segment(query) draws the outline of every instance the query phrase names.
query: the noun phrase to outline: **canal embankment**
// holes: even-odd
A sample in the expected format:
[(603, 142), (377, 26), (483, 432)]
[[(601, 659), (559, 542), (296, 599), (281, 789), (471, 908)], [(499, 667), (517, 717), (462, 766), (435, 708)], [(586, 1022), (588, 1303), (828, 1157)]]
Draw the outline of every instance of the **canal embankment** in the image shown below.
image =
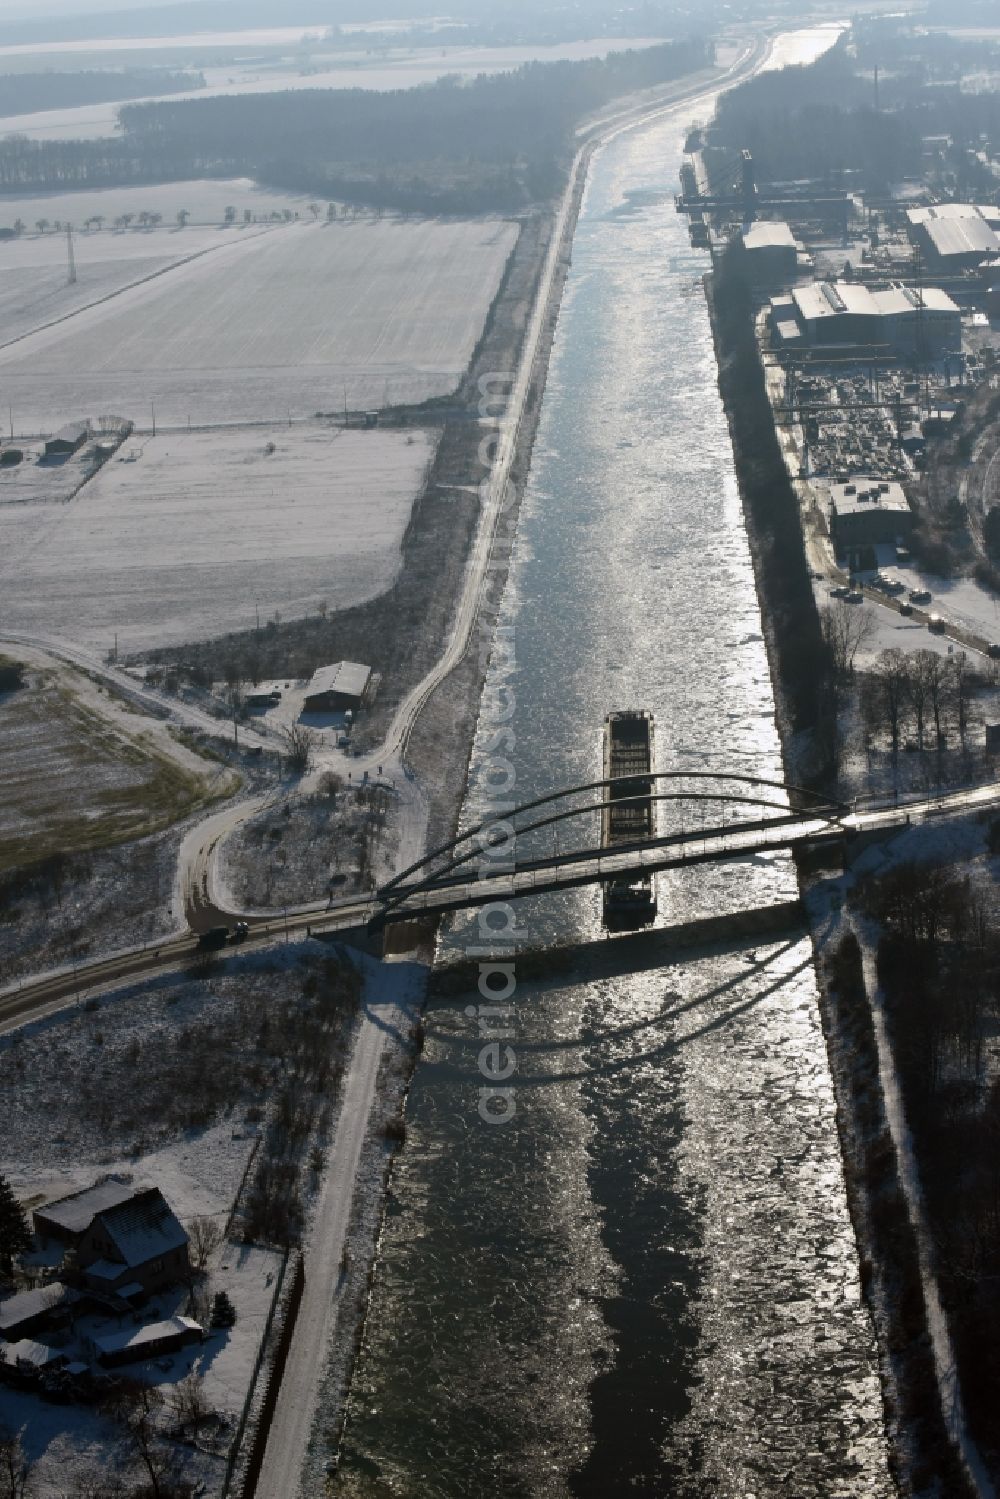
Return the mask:
[[(957, 1498), (975, 1493), (950, 1437), (933, 1350), (917, 1234), (887, 1114), (876, 1031), (857, 941), (846, 926), (832, 943), (815, 906), (810, 915), (822, 1022), (837, 1105), (837, 1119), (850, 1211), (858, 1245), (863, 1289), (877, 1330), (886, 1421), (894, 1476), (902, 1494), (918, 1493), (934, 1486)], [(723, 255), (706, 284), (722, 396), (728, 420), (769, 658), (787, 782), (828, 789), (835, 769), (836, 711), (830, 665), (809, 576), (798, 503), (776, 433), (756, 337), (750, 287)], [(806, 895), (822, 876), (800, 869), (800, 883)]]

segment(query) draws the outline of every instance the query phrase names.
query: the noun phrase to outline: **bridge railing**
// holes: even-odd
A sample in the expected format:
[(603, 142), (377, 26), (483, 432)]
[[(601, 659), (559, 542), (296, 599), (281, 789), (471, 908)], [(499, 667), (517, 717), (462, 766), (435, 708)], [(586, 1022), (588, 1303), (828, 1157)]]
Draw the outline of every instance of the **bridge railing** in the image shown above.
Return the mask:
[[(560, 809), (518, 827), (517, 817), (597, 790), (608, 790), (626, 784), (634, 787), (637, 777), (633, 775), (604, 779), (537, 798), (494, 818), (479, 822), (422, 858), (381, 887), (377, 894), (384, 915), (416, 894), (451, 887), (466, 880), (468, 865), (536, 832), (570, 821), (598, 814), (609, 808), (652, 803), (709, 805), (729, 807), (764, 809), (777, 815), (761, 819), (761, 825), (818, 816), (831, 821), (848, 811), (844, 804), (831, 802), (815, 793), (777, 781), (734, 773), (685, 772), (652, 773), (637, 779), (673, 783), (685, 780), (728, 786), (735, 783), (781, 794), (782, 800), (721, 790), (699, 791), (677, 790), (642, 792), (634, 795), (607, 797)], [(614, 854), (700, 838), (719, 829), (682, 828), (630, 842), (615, 843)], [(610, 852), (605, 848), (586, 848), (529, 857), (520, 867), (543, 870)], [(788, 796), (791, 790), (808, 805), (790, 810)], [(411, 878), (423, 870), (429, 871), (422, 878)]]

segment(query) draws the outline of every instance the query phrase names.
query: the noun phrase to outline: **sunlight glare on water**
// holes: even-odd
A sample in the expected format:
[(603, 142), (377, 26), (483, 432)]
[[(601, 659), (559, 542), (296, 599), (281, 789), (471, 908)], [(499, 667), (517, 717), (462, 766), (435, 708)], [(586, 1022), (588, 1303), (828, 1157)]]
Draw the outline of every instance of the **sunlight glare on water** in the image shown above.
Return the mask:
[[(588, 1496), (634, 1493), (720, 1499), (888, 1499), (888, 1479), (876, 1354), (848, 1215), (809, 939), (801, 931), (751, 944), (738, 938), (680, 956), (658, 953), (646, 937), (603, 940), (597, 891), (585, 889), (522, 905), (523, 946), (577, 942), (570, 967), (516, 987), (516, 1119), (501, 1129), (482, 1124), (477, 1112), (479, 1038), (466, 995), (434, 1000), (408, 1108), (408, 1140), (394, 1175), (366, 1337), (350, 1405), (338, 1494)], [(657, 718), (657, 769), (735, 769), (780, 778), (781, 758), (757, 599), (701, 284), (706, 267), (673, 204), (688, 109), (620, 137), (596, 156), (576, 239), (503, 618), (515, 636), (517, 798), (521, 800), (600, 775), (602, 717), (611, 708), (647, 706)], [(660, 925), (793, 900), (798, 890), (789, 858), (779, 855), (660, 876)], [(452, 949), (475, 940), (475, 921), (448, 934)]]

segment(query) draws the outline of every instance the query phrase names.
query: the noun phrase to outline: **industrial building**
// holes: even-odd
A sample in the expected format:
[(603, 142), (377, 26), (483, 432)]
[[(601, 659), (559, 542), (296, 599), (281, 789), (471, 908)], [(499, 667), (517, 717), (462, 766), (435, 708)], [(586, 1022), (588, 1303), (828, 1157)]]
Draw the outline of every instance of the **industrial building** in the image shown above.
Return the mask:
[(306, 712), (338, 711), (356, 710), (360, 707), (371, 676), (371, 669), (366, 665), (350, 662), (339, 662), (316, 670), (307, 687), (304, 705)]
[(839, 556), (854, 549), (883, 544), (895, 544), (907, 539), (912, 528), (913, 515), (901, 485), (895, 482), (854, 476), (848, 483), (831, 485), (830, 529), (835, 549)]
[(782, 347), (802, 343), (811, 348), (837, 346), (868, 348), (883, 347), (897, 354), (920, 354), (931, 359), (961, 351), (961, 314), (955, 303), (941, 289), (896, 285), (877, 292), (855, 282), (814, 282), (792, 290), (792, 310), (784, 299), (772, 305), (771, 318), (776, 340)]
[(751, 280), (759, 286), (780, 287), (791, 285), (797, 275), (799, 246), (786, 222), (757, 221), (741, 230), (740, 240), (744, 253), (744, 258)]
[(959, 272), (966, 269), (976, 269), (984, 259), (1000, 255), (1000, 239), (982, 210), (977, 205), (949, 203), (907, 210), (908, 233), (911, 243), (920, 250), (928, 266), (944, 272)]

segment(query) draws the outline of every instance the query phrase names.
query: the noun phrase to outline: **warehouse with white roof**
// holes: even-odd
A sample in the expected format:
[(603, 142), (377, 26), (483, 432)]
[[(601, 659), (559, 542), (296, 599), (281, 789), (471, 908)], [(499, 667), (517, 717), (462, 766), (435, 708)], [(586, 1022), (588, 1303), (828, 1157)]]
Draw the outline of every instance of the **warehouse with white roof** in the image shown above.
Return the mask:
[[(961, 351), (961, 316), (959, 308), (945, 292), (937, 288), (916, 289), (902, 284), (875, 291), (856, 283), (842, 282), (814, 282), (792, 290), (796, 323), (806, 346), (857, 346), (871, 349), (880, 347), (897, 354), (921, 354), (932, 359)], [(787, 310), (780, 314), (787, 322)]]

